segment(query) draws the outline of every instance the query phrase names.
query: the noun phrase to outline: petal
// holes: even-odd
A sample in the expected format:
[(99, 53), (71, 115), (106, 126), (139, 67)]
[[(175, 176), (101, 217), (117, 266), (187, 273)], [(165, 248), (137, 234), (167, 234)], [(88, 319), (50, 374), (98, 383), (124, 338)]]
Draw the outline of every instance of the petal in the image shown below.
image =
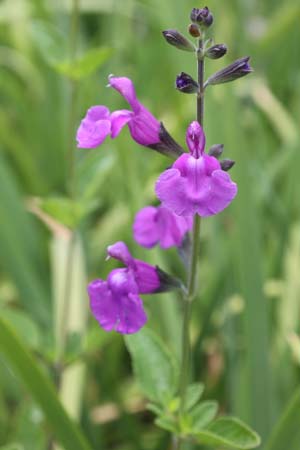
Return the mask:
[(132, 108), (134, 112), (138, 110), (140, 106), (140, 105), (137, 99), (134, 86), (132, 82), (129, 78), (125, 77), (116, 77), (110, 76), (109, 79), (109, 85), (118, 91), (125, 99), (128, 102)]
[(186, 178), (182, 177), (180, 171), (172, 168), (167, 170), (161, 174), (156, 183), (155, 190), (157, 196), (165, 207), (168, 208), (176, 214), (180, 216), (186, 216), (191, 215), (195, 212), (193, 207), (191, 208), (190, 204), (187, 200), (186, 191)]
[(146, 323), (147, 319), (141, 300), (136, 293), (121, 294), (112, 292), (108, 287), (108, 283), (102, 280), (94, 280), (88, 287), (91, 309), (94, 316), (104, 330), (108, 331), (115, 330), (120, 333), (127, 334), (136, 332)]
[(231, 179), (228, 173), (221, 170), (217, 170), (212, 173), (210, 180), (210, 192), (207, 198), (199, 206), (197, 211), (202, 217), (214, 215), (220, 212), (226, 208), (231, 202), (237, 194), (237, 185)]
[(158, 209), (152, 206), (149, 206), (142, 209), (136, 214), (133, 226), (133, 230), (134, 238), (138, 244), (142, 246), (147, 248), (151, 248), (156, 245), (159, 240), (159, 234), (156, 219)]
[(156, 144), (160, 142), (160, 138), (159, 134), (160, 128), (160, 122), (141, 104), (139, 111), (135, 113), (132, 119), (128, 124), (131, 135), (134, 140), (141, 145), (146, 146)]
[(78, 147), (81, 148), (94, 148), (101, 144), (104, 140), (111, 130), (111, 124), (109, 118), (109, 110), (104, 106), (94, 106), (89, 109), (85, 117), (82, 121), (78, 129), (76, 138)]
[(175, 214), (170, 210), (162, 206), (159, 208), (158, 221), (160, 228), (160, 244), (161, 248), (165, 249), (174, 246), (180, 246), (185, 233), (191, 229), (193, 224), (192, 218), (188, 217), (179, 216)]
[(87, 112), (86, 117), (88, 120), (96, 122), (97, 121), (101, 119), (109, 119), (110, 113), (109, 109), (105, 106), (101, 105), (96, 105), (98, 106), (92, 106)]
[(118, 136), (121, 130), (132, 118), (134, 114), (134, 113), (128, 110), (119, 110), (112, 113), (110, 118), (111, 122), (111, 138), (114, 138)]
[(130, 265), (133, 261), (133, 259), (125, 243), (121, 241), (119, 241), (107, 247), (107, 251), (108, 255), (109, 256), (121, 261), (122, 262), (126, 265)]
[(109, 290), (107, 282), (100, 279), (98, 279), (91, 282), (88, 287), (88, 292), (90, 300), (90, 306), (92, 313), (103, 329), (107, 331), (111, 331), (115, 328), (116, 320), (118, 313), (118, 307), (117, 303), (113, 299), (111, 291)]
[(109, 288), (114, 294), (121, 295), (130, 293), (134, 293), (138, 294), (138, 287), (132, 270), (127, 268), (118, 268), (111, 271), (108, 277), (107, 281)]
[(130, 334), (138, 332), (145, 324), (147, 321), (147, 317), (145, 312), (143, 306), (142, 300), (135, 294), (130, 293), (126, 296), (122, 296), (121, 298), (116, 298), (119, 308), (118, 313), (118, 317), (115, 326), (116, 331), (122, 334)]
[(186, 142), (191, 154), (196, 158), (200, 157), (203, 154), (206, 140), (205, 135), (200, 125), (197, 121), (193, 121), (189, 126), (187, 130), (186, 137)]
[(160, 281), (155, 267), (144, 262), (136, 259), (134, 261), (134, 267), (133, 269), (135, 280), (137, 284), (139, 293), (142, 294), (146, 294), (155, 292), (160, 286)]

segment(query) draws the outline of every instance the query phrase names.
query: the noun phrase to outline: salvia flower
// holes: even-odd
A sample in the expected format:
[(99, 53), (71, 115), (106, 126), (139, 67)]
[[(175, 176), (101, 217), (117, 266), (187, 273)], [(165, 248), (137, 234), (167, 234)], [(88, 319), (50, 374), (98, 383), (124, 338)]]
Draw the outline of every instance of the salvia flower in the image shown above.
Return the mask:
[(126, 267), (113, 270), (109, 275), (106, 281), (99, 279), (92, 281), (88, 286), (88, 291), (91, 310), (94, 316), (104, 330), (109, 331), (114, 330), (123, 334), (129, 334), (137, 332), (147, 321), (147, 317), (139, 294), (145, 294), (152, 293), (159, 290), (160, 286), (160, 281), (157, 269), (153, 266), (132, 257), (126, 245), (122, 242), (118, 242), (108, 247), (108, 255), (121, 261)]
[(190, 15), (191, 21), (196, 23), (202, 26), (207, 27), (211, 26), (213, 22), (213, 16), (208, 7), (203, 7), (205, 8), (193, 8), (191, 13)]
[(195, 47), (193, 43), (184, 36), (178, 31), (174, 29), (170, 29), (162, 32), (163, 35), (165, 39), (169, 44), (174, 46), (179, 49), (186, 51), (193, 52), (195, 51)]
[(164, 249), (174, 246), (180, 246), (186, 233), (192, 228), (192, 219), (189, 217), (182, 217), (175, 214), (170, 210), (160, 205), (159, 207), (149, 206), (145, 207), (139, 211), (136, 215), (133, 226), (133, 231), (134, 237), (138, 244), (147, 248), (151, 248), (158, 244)]
[(109, 133), (112, 139), (117, 137), (124, 126), (128, 125), (129, 130), (132, 137), (137, 143), (143, 146), (149, 147), (174, 158), (178, 157), (182, 152), (181, 148), (170, 136), (162, 125), (143, 104), (140, 103), (136, 96), (134, 85), (130, 79), (125, 77), (119, 77), (109, 76), (109, 85), (119, 92), (130, 105), (131, 110), (124, 109), (115, 111), (110, 114), (109, 110), (104, 106), (94, 106), (89, 109), (78, 130), (76, 139), (79, 148), (93, 148), (101, 144)]
[(211, 76), (206, 80), (205, 86), (209, 85), (213, 85), (220, 84), (232, 81), (245, 76), (254, 71), (253, 70), (250, 65), (249, 62), (250, 57), (244, 57), (237, 60), (228, 66), (222, 69)]
[(197, 93), (199, 90), (199, 85), (191, 76), (184, 72), (182, 72), (177, 76), (175, 86), (176, 84), (176, 89), (180, 91), (181, 92), (190, 94)]
[(182, 216), (190, 216), (197, 214), (204, 217), (214, 215), (220, 212), (230, 204), (237, 192), (237, 185), (231, 179), (228, 173), (222, 170), (219, 162), (215, 157), (204, 154), (205, 140), (205, 136), (201, 127), (198, 122), (194, 121), (190, 125), (187, 130), (186, 139), (190, 154), (185, 153), (179, 157), (171, 167), (161, 174), (156, 183), (156, 193), (163, 205), (171, 210), (176, 214)]

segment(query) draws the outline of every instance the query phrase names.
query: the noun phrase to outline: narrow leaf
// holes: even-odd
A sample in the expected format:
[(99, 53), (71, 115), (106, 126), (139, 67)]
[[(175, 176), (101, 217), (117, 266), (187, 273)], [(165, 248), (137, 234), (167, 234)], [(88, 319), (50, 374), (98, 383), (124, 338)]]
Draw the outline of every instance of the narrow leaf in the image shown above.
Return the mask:
[(297, 389), (292, 398), (283, 412), (278, 422), (275, 426), (264, 450), (280, 450), (284, 449), (293, 450), (299, 450), (300, 434), (300, 429), (299, 425), (300, 421), (300, 389)]
[(66, 450), (91, 450), (89, 445), (81, 431), (69, 418), (57, 397), (54, 387), (34, 360), (33, 358), (7, 321), (0, 317), (0, 353), (2, 353), (11, 367), (22, 380), (42, 410), (51, 427), (56, 439), (61, 443)]

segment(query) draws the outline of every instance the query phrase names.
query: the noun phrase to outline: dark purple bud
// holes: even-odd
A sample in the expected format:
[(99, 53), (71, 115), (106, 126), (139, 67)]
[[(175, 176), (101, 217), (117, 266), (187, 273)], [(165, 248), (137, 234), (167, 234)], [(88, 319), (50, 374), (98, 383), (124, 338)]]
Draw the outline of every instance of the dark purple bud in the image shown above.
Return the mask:
[(188, 28), (188, 30), (189, 34), (195, 38), (199, 37), (201, 36), (201, 32), (198, 25), (196, 24), (190, 24)]
[(193, 8), (190, 17), (192, 22), (196, 23), (202, 26), (207, 27), (211, 26), (213, 22), (213, 16), (210, 11), (208, 7), (203, 7), (205, 8)]
[(224, 44), (218, 44), (216, 45), (215, 45), (206, 50), (205, 55), (206, 56), (211, 59), (218, 59), (224, 56), (227, 52), (227, 46)]
[(165, 272), (157, 266), (155, 267), (160, 283), (160, 284), (158, 288), (155, 292), (157, 293), (162, 292), (167, 292), (173, 290), (180, 289), (185, 290), (185, 288), (183, 284), (180, 280)]
[(223, 144), (215, 144), (209, 149), (208, 153), (210, 156), (214, 156), (215, 158), (219, 158), (223, 152), (224, 146)]
[(166, 30), (162, 32), (163, 35), (167, 42), (172, 45), (179, 49), (186, 51), (192, 52), (195, 51), (195, 47), (193, 43), (186, 38), (179, 32), (177, 30), (171, 29), (170, 30)]
[(237, 60), (230, 65), (212, 75), (213, 76), (209, 77), (204, 86), (210, 85), (214, 85), (228, 82), (233, 81), (246, 75), (254, 71), (249, 64), (250, 57), (244, 57)]
[(164, 126), (162, 122), (160, 123), (159, 136), (160, 141), (158, 143), (149, 145), (147, 146), (149, 147), (164, 155), (169, 157), (173, 159), (177, 159), (183, 152), (183, 148), (178, 144), (168, 132)]
[(221, 169), (224, 171), (228, 171), (234, 166), (235, 162), (235, 161), (229, 159), (225, 159), (221, 161), (220, 160)]
[(197, 93), (199, 90), (199, 86), (197, 82), (189, 75), (183, 72), (180, 72), (182, 73), (178, 75), (176, 79), (176, 89), (180, 91), (181, 92), (190, 94)]

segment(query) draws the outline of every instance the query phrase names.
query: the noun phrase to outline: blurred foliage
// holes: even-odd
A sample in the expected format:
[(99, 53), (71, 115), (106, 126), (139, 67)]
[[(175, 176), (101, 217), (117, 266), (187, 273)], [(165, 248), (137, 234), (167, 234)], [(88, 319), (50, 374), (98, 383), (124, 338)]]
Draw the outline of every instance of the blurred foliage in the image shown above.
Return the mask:
[[(0, 448), (8, 450), (40, 450), (52, 447), (53, 434), (44, 421), (46, 397), (42, 400), (34, 393), (40, 383), (51, 378), (58, 387), (58, 395), (93, 449), (114, 448), (121, 450), (161, 450), (170, 447), (169, 433), (152, 426), (154, 416), (147, 410), (142, 392), (133, 379), (127, 351), (120, 336), (104, 333), (88, 315), (88, 302), (85, 292), (86, 279), (105, 277), (114, 266), (113, 262), (104, 262), (106, 246), (117, 240), (125, 240), (135, 255), (179, 275), (183, 269), (174, 249), (144, 251), (132, 241), (131, 226), (134, 213), (144, 205), (155, 202), (153, 184), (159, 174), (170, 162), (155, 152), (138, 147), (125, 129), (116, 140), (108, 140), (97, 150), (77, 150), (74, 138), (77, 126), (89, 106), (101, 103), (115, 109), (124, 107), (123, 99), (106, 87), (108, 74), (125, 75), (134, 80), (139, 98), (163, 122), (178, 141), (183, 143), (186, 126), (196, 116), (193, 96), (184, 96), (173, 88), (176, 75), (182, 71), (194, 74), (195, 68), (192, 56), (168, 46), (160, 35), (163, 29), (177, 27), (182, 33), (187, 29), (189, 12), (196, 5), (193, 1), (163, 0), (1, 0), (0, 5), (0, 305), (1, 317), (25, 348), (39, 379), (30, 379), (29, 367), (24, 386), (6, 350), (0, 356)], [(230, 49), (224, 60), (207, 62), (207, 75), (238, 57), (249, 54), (256, 73), (232, 85), (216, 86), (207, 90), (205, 109), (205, 128), (209, 146), (217, 142), (225, 143), (225, 156), (236, 160), (231, 176), (239, 185), (239, 195), (230, 207), (218, 216), (205, 220), (202, 234), (199, 297), (193, 309), (194, 381), (205, 383), (204, 401), (217, 398), (222, 412), (238, 415), (261, 434), (263, 448), (270, 450), (299, 450), (299, 412), (300, 348), (300, 208), (298, 199), (300, 158), (299, 129), (300, 114), (299, 5), (298, 0), (232, 0), (228, 2), (207, 0), (215, 18), (214, 34), (216, 42), (225, 42)], [(150, 325), (161, 337), (168, 349), (178, 356), (180, 337), (180, 304), (172, 293), (145, 299)], [(275, 426), (286, 405), (286, 412)], [(273, 428), (274, 435), (265, 447)], [(74, 12), (78, 6), (79, 21)]]

